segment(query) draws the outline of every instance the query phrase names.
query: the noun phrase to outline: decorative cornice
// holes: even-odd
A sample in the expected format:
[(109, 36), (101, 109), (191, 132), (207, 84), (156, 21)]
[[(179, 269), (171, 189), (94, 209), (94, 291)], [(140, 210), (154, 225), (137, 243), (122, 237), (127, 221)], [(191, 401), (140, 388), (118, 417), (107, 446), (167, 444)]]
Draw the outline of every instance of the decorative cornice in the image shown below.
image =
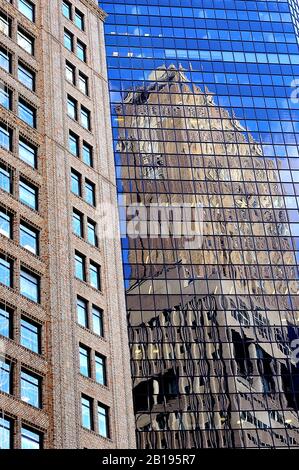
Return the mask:
[(108, 16), (106, 12), (99, 7), (99, 6), (95, 4), (93, 0), (81, 0), (82, 3), (85, 4), (86, 7), (93, 11), (93, 13), (97, 16), (103, 21), (105, 21), (106, 17)]

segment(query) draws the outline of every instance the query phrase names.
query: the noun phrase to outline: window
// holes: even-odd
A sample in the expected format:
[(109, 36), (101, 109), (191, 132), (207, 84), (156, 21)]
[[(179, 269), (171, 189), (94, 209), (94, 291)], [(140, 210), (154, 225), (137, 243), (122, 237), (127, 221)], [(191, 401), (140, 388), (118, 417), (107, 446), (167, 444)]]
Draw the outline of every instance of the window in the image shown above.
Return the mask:
[(18, 66), (18, 80), (24, 85), (28, 88), (33, 91), (35, 90), (35, 73), (21, 63), (19, 61)]
[(100, 290), (101, 287), (100, 282), (100, 266), (93, 262), (90, 262), (89, 275), (90, 273), (90, 282), (91, 286), (99, 290)]
[(41, 378), (32, 373), (28, 371), (23, 369), (21, 372), (21, 399), (27, 403), (37, 408), (41, 408)]
[(12, 67), (12, 55), (7, 50), (0, 48), (0, 66), (9, 73), (11, 73)]
[(90, 350), (84, 346), (80, 345), (79, 348), (79, 354), (80, 372), (81, 374), (87, 377), (91, 377), (90, 357)]
[(5, 191), (11, 193), (12, 191), (12, 175), (10, 170), (0, 165), (0, 188)]
[(75, 67), (71, 64), (68, 62), (66, 62), (66, 66), (65, 70), (66, 78), (68, 81), (74, 85), (75, 85)]
[(95, 185), (91, 182), (87, 180), (85, 182), (85, 201), (91, 205), (95, 206)]
[(86, 45), (81, 42), (82, 41), (77, 40), (77, 50), (76, 48), (77, 53), (77, 57), (84, 62), (86, 62)]
[(78, 323), (82, 326), (88, 328), (88, 305), (87, 301), (79, 297), (77, 297), (77, 315)]
[(85, 260), (85, 257), (77, 252), (75, 254), (75, 276), (79, 279), (83, 281), (87, 280), (86, 279)]
[(93, 414), (92, 410), (93, 404), (93, 400), (90, 398), (86, 396), (82, 395), (81, 398), (81, 402), (82, 422), (82, 426), (90, 430), (94, 429), (93, 428)]
[(20, 98), (19, 100), (18, 107), (18, 116), (25, 122), (30, 126), (35, 128), (36, 126), (36, 110), (30, 105), (27, 102)]
[(5, 108), (9, 110), (12, 110), (12, 90), (11, 90), (6, 86), (2, 83), (0, 83), (0, 104)]
[(6, 124), (0, 124), (0, 146), (4, 148), (9, 151), (12, 151), (12, 130), (5, 125)]
[(75, 16), (74, 21), (76, 26), (80, 29), (84, 31), (84, 16), (79, 10), (75, 9)]
[(1, 358), (0, 356), (0, 390), (5, 393), (10, 394), (12, 391), (12, 364), (10, 360)]
[(0, 13), (0, 31), (7, 36), (11, 36), (11, 21), (9, 17), (1, 12)]
[(77, 157), (79, 157), (79, 138), (77, 135), (70, 131), (69, 134), (69, 149), (72, 154)]
[(98, 431), (100, 435), (104, 437), (109, 438), (109, 408), (104, 405), (100, 403), (98, 403)]
[(0, 304), (0, 335), (5, 336), (3, 337), (11, 338), (12, 336), (12, 319), (13, 313), (11, 309), (7, 308), (5, 304)]
[(21, 321), (21, 336), (20, 341), (22, 346), (36, 353), (40, 353), (40, 335), (41, 329), (39, 325), (32, 321), (22, 316)]
[(25, 162), (32, 167), (35, 168), (37, 167), (37, 147), (26, 141), (22, 138), (20, 136), (19, 141), (19, 158)]
[(95, 356), (95, 377), (97, 382), (102, 385), (106, 385), (106, 358), (103, 356), (96, 353)]
[(21, 449), (41, 449), (42, 447), (42, 434), (26, 426), (22, 426), (21, 431)]
[(18, 27), (17, 36), (17, 44), (27, 52), (31, 55), (35, 54), (34, 53), (34, 38), (32, 37), (23, 30), (19, 28)]
[(100, 309), (94, 306), (92, 306), (92, 314), (93, 332), (97, 334), (102, 337), (104, 336), (103, 323), (103, 311)]
[(0, 85), (0, 104), (5, 108), (9, 110), (12, 110), (12, 90), (11, 90), (6, 86), (2, 83)]
[(79, 76), (78, 85), (81, 92), (88, 96), (88, 79), (83, 73), (79, 72)]
[(69, 2), (65, 1), (63, 1), (62, 4), (62, 12), (64, 16), (70, 20), (72, 19), (72, 17), (71, 4)]
[(8, 287), (12, 287), (13, 285), (13, 262), (5, 257), (1, 255), (0, 258), (0, 283), (1, 283)]
[(74, 49), (74, 39), (73, 34), (66, 30), (64, 30), (64, 45), (68, 50), (72, 52)]
[(75, 194), (79, 196), (81, 196), (82, 192), (81, 191), (81, 175), (74, 170), (71, 170), (71, 191)]
[(24, 248), (36, 255), (40, 254), (39, 253), (39, 231), (31, 227), (26, 223), (22, 221), (20, 223), (20, 245)]
[(75, 120), (77, 120), (77, 102), (75, 99), (68, 95), (67, 100), (67, 110), (68, 116)]
[(1, 415), (0, 420), (0, 449), (11, 449), (12, 447), (12, 433), (13, 435), (12, 428), (12, 422), (10, 419), (6, 419), (3, 415)]
[(89, 219), (87, 221), (87, 237), (88, 241), (91, 245), (96, 246), (98, 245), (97, 241), (96, 228), (96, 223)]
[(83, 142), (82, 151), (82, 158), (84, 163), (92, 167), (93, 165), (92, 147), (88, 144), (85, 142)]
[(1, 234), (9, 238), (12, 238), (12, 215), (5, 210), (4, 209), (0, 209), (0, 234)]
[(35, 11), (34, 10), (34, 5), (30, 2), (27, 0), (19, 0), (18, 5), (18, 7), (19, 11), (31, 21), (34, 22)]
[(20, 277), (20, 291), (22, 295), (35, 302), (40, 302), (40, 277), (28, 271), (27, 269), (21, 268)]
[(38, 189), (26, 181), (22, 179), (20, 179), (19, 190), (19, 198), (21, 202), (25, 204), (29, 207), (35, 210), (37, 210), (38, 206)]
[(82, 105), (81, 110), (81, 125), (85, 128), (89, 130), (91, 129), (91, 122), (90, 115), (90, 111), (85, 108)]
[(73, 225), (73, 232), (78, 236), (83, 238), (83, 214), (75, 210), (73, 210), (73, 219), (72, 217)]

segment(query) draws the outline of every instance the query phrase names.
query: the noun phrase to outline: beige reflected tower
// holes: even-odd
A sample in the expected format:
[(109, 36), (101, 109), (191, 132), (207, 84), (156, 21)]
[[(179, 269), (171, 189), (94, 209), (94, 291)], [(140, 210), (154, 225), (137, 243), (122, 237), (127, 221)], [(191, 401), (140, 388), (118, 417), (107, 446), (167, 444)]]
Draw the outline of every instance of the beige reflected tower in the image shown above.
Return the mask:
[(132, 203), (138, 203), (148, 207), (152, 204), (171, 206), (177, 204), (202, 205), (204, 214), (202, 244), (200, 248), (186, 249), (182, 240), (167, 238), (128, 238), (124, 252), (125, 271), (127, 275), (127, 301), (137, 438), (137, 445), (142, 448), (265, 447), (299, 447), (298, 396), (298, 371), (292, 358), (290, 344), (292, 335), (298, 333), (298, 288), (296, 264), (278, 162), (264, 156), (262, 147), (228, 111), (216, 105), (211, 93), (190, 83), (184, 71), (171, 66), (159, 68), (150, 75), (147, 86), (128, 91), (121, 105), (117, 107), (119, 130), (118, 150), (122, 166), (123, 192)]
[(102, 213), (106, 203), (116, 206), (115, 174), (112, 146), (103, 30), (104, 12), (98, 8), (96, 0), (0, 0), (0, 78), (1, 82), (0, 131), (0, 294), (0, 448), (130, 448), (135, 446), (128, 345), (118, 225), (118, 220), (109, 220), (109, 225), (115, 229), (114, 239), (105, 235)]

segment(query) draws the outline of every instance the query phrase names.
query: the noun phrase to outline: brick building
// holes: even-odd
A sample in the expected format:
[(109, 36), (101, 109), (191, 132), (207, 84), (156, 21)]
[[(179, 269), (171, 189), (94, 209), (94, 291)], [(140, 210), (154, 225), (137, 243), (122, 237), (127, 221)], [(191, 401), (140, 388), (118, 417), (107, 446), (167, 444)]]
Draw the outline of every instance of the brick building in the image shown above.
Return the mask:
[(112, 217), (107, 221), (116, 231), (115, 239), (106, 235), (101, 212), (106, 202), (115, 206), (116, 196), (103, 33), (104, 12), (98, 8), (96, 0), (74, 0), (67, 2), (56, 0), (0, 0), (0, 76), (1, 80), (0, 135), (0, 311), (0, 448), (97, 448), (134, 447), (134, 428), (131, 398), (131, 385), (120, 249), (117, 233), (118, 221)]

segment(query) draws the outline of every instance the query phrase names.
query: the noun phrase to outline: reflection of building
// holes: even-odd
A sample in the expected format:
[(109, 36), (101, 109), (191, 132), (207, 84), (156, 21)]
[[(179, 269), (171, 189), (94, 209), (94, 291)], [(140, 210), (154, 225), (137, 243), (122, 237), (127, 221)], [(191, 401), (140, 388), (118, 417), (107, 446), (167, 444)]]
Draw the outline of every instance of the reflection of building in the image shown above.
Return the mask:
[(122, 104), (117, 107), (123, 188), (132, 203), (139, 202), (147, 206), (154, 203), (171, 205), (177, 203), (204, 204), (204, 235), (201, 249), (185, 249), (183, 244), (170, 238), (127, 240), (128, 249), (124, 251), (124, 260), (130, 270), (130, 282), (127, 292), (127, 301), (138, 446), (161, 448), (207, 447), (299, 447), (297, 370), (290, 360), (289, 327), (296, 331), (297, 311), (297, 276), (278, 168), (275, 161), (264, 157), (262, 149), (233, 116), (215, 104), (208, 90), (203, 91), (189, 83), (183, 71), (172, 66), (167, 69), (162, 67), (151, 74), (148, 85), (128, 92)]

